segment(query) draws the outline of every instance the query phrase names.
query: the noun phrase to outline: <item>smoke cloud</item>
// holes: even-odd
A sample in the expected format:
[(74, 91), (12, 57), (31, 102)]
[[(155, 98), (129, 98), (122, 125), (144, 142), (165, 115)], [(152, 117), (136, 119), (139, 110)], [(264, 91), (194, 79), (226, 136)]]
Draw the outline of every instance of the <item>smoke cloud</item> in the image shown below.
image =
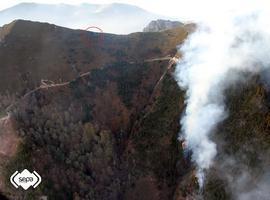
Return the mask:
[(182, 129), (181, 131), (193, 153), (192, 159), (197, 164), (197, 176), (200, 186), (203, 186), (205, 171), (211, 167), (217, 151), (216, 144), (210, 138), (215, 131), (217, 124), (223, 121), (229, 113), (226, 112), (224, 90), (241, 79), (242, 80), (246, 79), (239, 74), (253, 74), (258, 73), (268, 68), (270, 64), (270, 20), (269, 22), (270, 8), (269, 4), (265, 1), (247, 1), (238, 0), (222, 2), (218, 1), (207, 1), (204, 3), (214, 10), (206, 10), (204, 17), (200, 22), (197, 22), (197, 29), (186, 41), (180, 48), (183, 58), (177, 66), (175, 74), (176, 79), (180, 87), (186, 90), (186, 111), (180, 122)]
[[(258, 152), (249, 145), (245, 145), (240, 148), (250, 151), (248, 153), (256, 152), (257, 164), (252, 168), (246, 164), (247, 159), (246, 154), (240, 151), (232, 156), (228, 156), (228, 154), (224, 153), (217, 159), (215, 161), (215, 173), (226, 182), (226, 188), (230, 195), (232, 199), (243, 200), (251, 200), (255, 199), (264, 200), (268, 200), (270, 195), (269, 187), (270, 183), (270, 174), (269, 169), (270, 159), (264, 155), (269, 155), (269, 150), (265, 152)], [(255, 141), (252, 141), (253, 144)]]

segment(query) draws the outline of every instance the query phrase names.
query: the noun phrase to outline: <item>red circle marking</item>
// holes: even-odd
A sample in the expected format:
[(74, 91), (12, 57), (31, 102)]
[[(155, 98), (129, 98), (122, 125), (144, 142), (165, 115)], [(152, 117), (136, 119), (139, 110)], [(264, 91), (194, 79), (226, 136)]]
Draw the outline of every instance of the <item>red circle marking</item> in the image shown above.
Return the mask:
[[(87, 28), (86, 27), (85, 31), (83, 31), (81, 35), (81, 39), (84, 45), (85, 44), (88, 48), (89, 46), (89, 48), (94, 46), (97, 47), (97, 43), (102, 44), (104, 40), (104, 33), (102, 29), (96, 26), (91, 26)], [(99, 31), (97, 40), (93, 40), (93, 38), (90, 38), (88, 34), (89, 33), (88, 31), (92, 29), (94, 29)]]

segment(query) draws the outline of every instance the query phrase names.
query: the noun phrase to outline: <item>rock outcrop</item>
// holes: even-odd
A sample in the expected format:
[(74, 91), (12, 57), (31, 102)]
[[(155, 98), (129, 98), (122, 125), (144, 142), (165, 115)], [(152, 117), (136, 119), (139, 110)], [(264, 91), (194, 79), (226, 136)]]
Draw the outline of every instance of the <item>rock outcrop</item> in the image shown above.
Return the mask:
[(155, 20), (150, 22), (143, 30), (143, 32), (159, 32), (175, 28), (180, 27), (182, 27), (184, 24), (178, 21), (174, 21), (166, 20), (158, 19), (160, 20)]

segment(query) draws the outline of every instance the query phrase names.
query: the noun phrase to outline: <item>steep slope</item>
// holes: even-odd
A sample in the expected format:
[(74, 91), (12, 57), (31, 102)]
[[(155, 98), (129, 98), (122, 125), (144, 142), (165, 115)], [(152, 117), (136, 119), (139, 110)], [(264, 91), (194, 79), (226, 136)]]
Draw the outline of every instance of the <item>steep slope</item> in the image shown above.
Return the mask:
[(209, 175), (209, 181), (205, 191), (211, 191), (206, 193), (207, 199), (254, 199), (268, 199), (270, 194), (268, 190), (264, 190), (269, 186), (269, 177), (270, 161), (269, 157), (270, 147), (270, 141), (269, 118), (270, 111), (269, 106), (269, 85), (265, 85), (265, 82), (257, 75), (252, 77), (246, 82), (240, 82), (226, 91), (227, 97), (226, 102), (228, 106), (229, 117), (220, 125), (218, 135), (214, 138), (218, 145), (218, 150), (219, 154), (216, 159), (214, 169), (212, 169)]
[[(82, 199), (129, 199), (138, 189), (147, 185), (160, 193), (152, 192), (147, 186), (144, 191), (149, 193), (147, 199), (167, 199), (173, 196), (176, 181), (181, 173), (176, 168), (177, 162), (183, 162), (180, 154), (181, 148), (177, 143), (178, 115), (184, 103), (178, 104), (181, 99), (181, 93), (173, 79), (169, 74), (165, 78), (165, 85), (155, 87), (168, 65), (168, 61), (155, 61), (150, 63), (134, 64), (123, 62), (118, 62), (102, 69), (93, 70), (88, 74), (67, 84), (57, 85), (46, 88), (41, 88), (29, 93), (17, 104), (10, 109), (12, 117), (17, 123), (19, 134), (23, 139), (23, 143), (17, 159), (12, 160), (6, 167), (11, 171), (25, 167), (38, 170), (43, 176), (44, 183), (40, 190), (27, 192), (27, 198), (37, 195), (45, 195), (50, 198), (63, 199), (77, 198)], [(159, 127), (151, 125), (161, 112), (164, 116), (158, 120)], [(15, 198), (21, 193), (12, 190), (6, 194)], [(159, 157), (160, 163), (154, 161)], [(155, 101), (150, 101), (155, 95)], [(59, 180), (55, 176), (63, 177)], [(26, 159), (21, 161), (20, 156)], [(149, 138), (153, 138), (152, 143)], [(149, 151), (149, 155), (144, 154)]]
[[(80, 29), (84, 29), (90, 26), (98, 26), (104, 30), (105, 32), (121, 34), (126, 34), (140, 31), (152, 20), (163, 18), (162, 16), (152, 13), (151, 13), (136, 6), (125, 4), (116, 3), (110, 4), (89, 4), (85, 3), (80, 5), (56, 4), (21, 3), (10, 8), (4, 10), (0, 12), (0, 25), (7, 24), (14, 20), (20, 19), (37, 21), (42, 22), (47, 22), (66, 27), (71, 28)], [(128, 20), (133, 23), (124, 23)]]
[[(2, 165), (2, 183), (0, 191), (13, 200), (23, 195), (25, 199), (35, 199), (39, 196), (45, 195), (52, 199), (116, 199), (127, 198), (137, 191), (136, 186), (141, 187), (143, 183), (161, 191), (166, 191), (165, 196), (173, 196), (175, 178), (171, 178), (176, 174), (174, 165), (178, 162), (175, 157), (180, 147), (175, 142), (177, 135), (177, 127), (176, 123), (170, 132), (168, 142), (163, 138), (160, 142), (160, 148), (169, 149), (171, 157), (168, 172), (170, 177), (160, 173), (151, 160), (151, 168), (147, 169), (148, 179), (137, 182), (137, 178), (141, 180), (145, 172), (140, 167), (141, 150), (132, 144), (136, 144), (136, 129), (141, 127), (142, 120), (151, 112), (155, 112), (158, 106), (154, 106), (157, 101), (164, 105), (162, 112), (171, 107), (165, 116), (169, 117), (172, 110), (173, 121), (164, 122), (168, 126), (178, 120), (178, 113), (182, 106), (176, 107), (174, 103), (181, 99), (179, 90), (170, 75), (165, 76), (166, 80), (174, 84), (170, 92), (178, 91), (172, 103), (165, 102), (171, 93), (165, 92), (162, 82), (164, 75), (171, 66), (172, 61), (170, 56), (174, 56), (176, 52), (176, 46), (184, 40), (188, 33), (188, 29), (182, 28), (160, 33), (136, 33), (124, 36), (104, 34), (102, 42), (98, 42), (101, 35), (94, 33), (89, 33), (91, 41), (97, 41), (90, 46), (84, 43), (80, 43), (82, 31), (75, 31), (47, 24), (35, 23), (27, 21), (16, 21), (3, 28), (4, 32), (0, 53), (3, 64), (1, 69), (4, 75), (1, 80), (1, 91), (4, 99), (17, 93), (16, 103), (8, 108), (9, 118), (15, 124), (11, 127), (5, 127), (5, 132), (13, 128), (17, 130), (18, 142), (15, 149), (16, 155), (9, 158)], [(42, 174), (43, 182), (39, 189), (25, 192), (13, 189), (7, 179), (14, 170), (19, 170), (23, 168), (38, 170)], [(79, 73), (73, 71), (69, 64), (79, 66)], [(54, 83), (47, 81), (39, 87), (41, 79), (53, 81)], [(29, 71), (23, 80), (17, 78)], [(154, 193), (149, 192), (149, 198), (154, 198)], [(35, 61), (29, 62), (29, 55)], [(136, 155), (128, 151), (137, 151)], [(138, 159), (138, 165), (132, 161)], [(86, 58), (89, 63), (83, 64)], [(75, 50), (68, 51), (70, 47)], [(7, 104), (13, 102), (6, 100)], [(7, 90), (9, 95), (5, 95)]]
[[(269, 127), (269, 86), (257, 76), (252, 77), (246, 82), (240, 82), (230, 87), (226, 92), (226, 104), (228, 108), (228, 118), (219, 125), (213, 138), (217, 144), (219, 153), (212, 168), (207, 174), (205, 188), (199, 192), (190, 155), (177, 139), (180, 129), (179, 120), (185, 106), (184, 101), (185, 91), (180, 90), (173, 76), (174, 68), (172, 56), (176, 54), (175, 47), (183, 41), (195, 25), (189, 25), (158, 33), (137, 33), (124, 36), (105, 34), (103, 44), (98, 42), (93, 46), (86, 47), (74, 43), (70, 47), (65, 42), (73, 41), (74, 36), (83, 32), (56, 27), (60, 33), (52, 31), (56, 26), (24, 21), (18, 21), (4, 28), (3, 44), (7, 44), (8, 53), (2, 52), (2, 58), (7, 64), (0, 67), (4, 74), (8, 75), (9, 80), (4, 76), (0, 79), (3, 95), (8, 87), (9, 96), (4, 96), (6, 103), (16, 91), (29, 89), (8, 108), (8, 116), (0, 121), (1, 154), (0, 193), (12, 199), (37, 199), (43, 195), (51, 199), (132, 199), (159, 200), (170, 199), (179, 200), (200, 199), (202, 194), (206, 200), (245, 199), (268, 199), (268, 194), (270, 161), (268, 157), (270, 148)], [(36, 190), (15, 190), (9, 182), (10, 175), (15, 171), (25, 169), (38, 171), (44, 180)], [(67, 52), (60, 48), (72, 47), (78, 52), (89, 51), (92, 57), (86, 66), (82, 61), (88, 58), (72, 54), (72, 63), (79, 63), (81, 73), (75, 73), (65, 68), (65, 62), (58, 58), (55, 53)], [(30, 70), (29, 80), (32, 85), (22, 85), (23, 82), (9, 76), (19, 73), (11, 67), (13, 62), (17, 62), (20, 70)], [(49, 36), (53, 33), (57, 34), (59, 41), (52, 39), (45, 45), (32, 45), (40, 48), (31, 51), (26, 47), (32, 40), (26, 38), (29, 33), (36, 42)], [(32, 65), (26, 59), (32, 54), (43, 61)], [(8, 55), (13, 52), (14, 57), (22, 55), (21, 62), (12, 60)], [(39, 83), (41, 79), (53, 80), (54, 84), (48, 81), (41, 85)], [(12, 41), (16, 41), (25, 48), (18, 49)], [(91, 37), (98, 41), (98, 34), (91, 33)], [(50, 58), (54, 65), (42, 63)], [(96, 58), (95, 50), (102, 56)], [(16, 86), (10, 87), (10, 80)], [(44, 53), (39, 58), (40, 51)]]
[[(73, 81), (63, 84), (40, 88), (27, 94), (19, 103), (10, 108), (11, 117), (16, 123), (20, 137), (22, 141), (17, 158), (11, 160), (6, 166), (8, 174), (17, 169), (29, 168), (38, 170), (44, 176), (44, 182), (40, 190), (25, 192), (27, 200), (42, 195), (52, 198), (63, 199), (176, 199), (199, 199), (198, 186), (193, 171), (192, 162), (183, 156), (183, 148), (177, 140), (179, 128), (179, 114), (184, 110), (184, 92), (179, 89), (172, 75), (173, 69), (169, 70), (161, 81), (158, 81), (168, 66), (168, 61), (153, 61), (149, 63), (132, 64), (125, 62), (116, 62), (102, 69), (96, 69)], [(230, 116), (220, 125), (214, 138), (218, 146), (218, 154), (214, 166), (207, 175), (207, 180), (203, 193), (205, 199), (214, 200), (250, 198), (255, 196), (262, 200), (268, 194), (260, 191), (260, 187), (264, 187), (268, 184), (264, 178), (269, 168), (269, 158), (265, 156), (269, 153), (270, 145), (268, 125), (269, 107), (268, 103), (269, 99), (268, 86), (263, 84), (257, 77), (252, 77), (249, 82), (241, 83), (228, 89), (226, 103), (229, 109)], [(21, 193), (9, 187), (2, 189), (7, 196), (15, 197)], [(258, 190), (248, 192), (250, 187)], [(58, 176), (63, 177), (59, 181)]]
[(137, 33), (121, 36), (109, 34), (101, 34), (90, 32), (68, 29), (48, 24), (19, 20), (3, 27), (0, 32), (0, 58), (1, 62), (0, 77), (0, 86), (1, 110), (6, 107), (18, 97), (30, 90), (40, 85), (41, 80), (48, 80), (47, 83), (61, 83), (73, 79), (79, 75), (95, 68), (101, 68), (112, 62), (118, 61), (135, 62), (153, 58), (164, 57), (168, 55), (174, 55), (176, 51), (175, 48), (176, 44), (180, 43), (187, 34), (184, 28), (164, 33)]

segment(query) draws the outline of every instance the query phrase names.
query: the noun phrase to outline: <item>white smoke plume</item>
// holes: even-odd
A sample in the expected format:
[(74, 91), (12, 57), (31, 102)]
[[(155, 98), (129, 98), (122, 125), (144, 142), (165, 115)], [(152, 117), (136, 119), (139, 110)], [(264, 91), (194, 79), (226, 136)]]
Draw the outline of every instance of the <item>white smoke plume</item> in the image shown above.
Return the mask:
[(200, 22), (197, 22), (197, 29), (180, 48), (183, 58), (177, 66), (175, 74), (176, 78), (180, 87), (186, 90), (186, 110), (184, 115), (181, 120), (181, 132), (184, 136), (190, 149), (194, 152), (192, 158), (197, 166), (197, 176), (200, 186), (203, 186), (205, 170), (210, 168), (217, 152), (215, 143), (210, 138), (211, 134), (214, 134), (217, 124), (223, 120), (229, 113), (226, 112), (224, 91), (229, 85), (245, 78), (238, 75), (231, 76), (232, 72), (246, 72), (251, 74), (258, 73), (262, 70), (270, 66), (270, 3), (258, 0), (251, 1), (235, 0), (233, 1), (206, 1), (205, 3), (211, 10), (207, 9)]

